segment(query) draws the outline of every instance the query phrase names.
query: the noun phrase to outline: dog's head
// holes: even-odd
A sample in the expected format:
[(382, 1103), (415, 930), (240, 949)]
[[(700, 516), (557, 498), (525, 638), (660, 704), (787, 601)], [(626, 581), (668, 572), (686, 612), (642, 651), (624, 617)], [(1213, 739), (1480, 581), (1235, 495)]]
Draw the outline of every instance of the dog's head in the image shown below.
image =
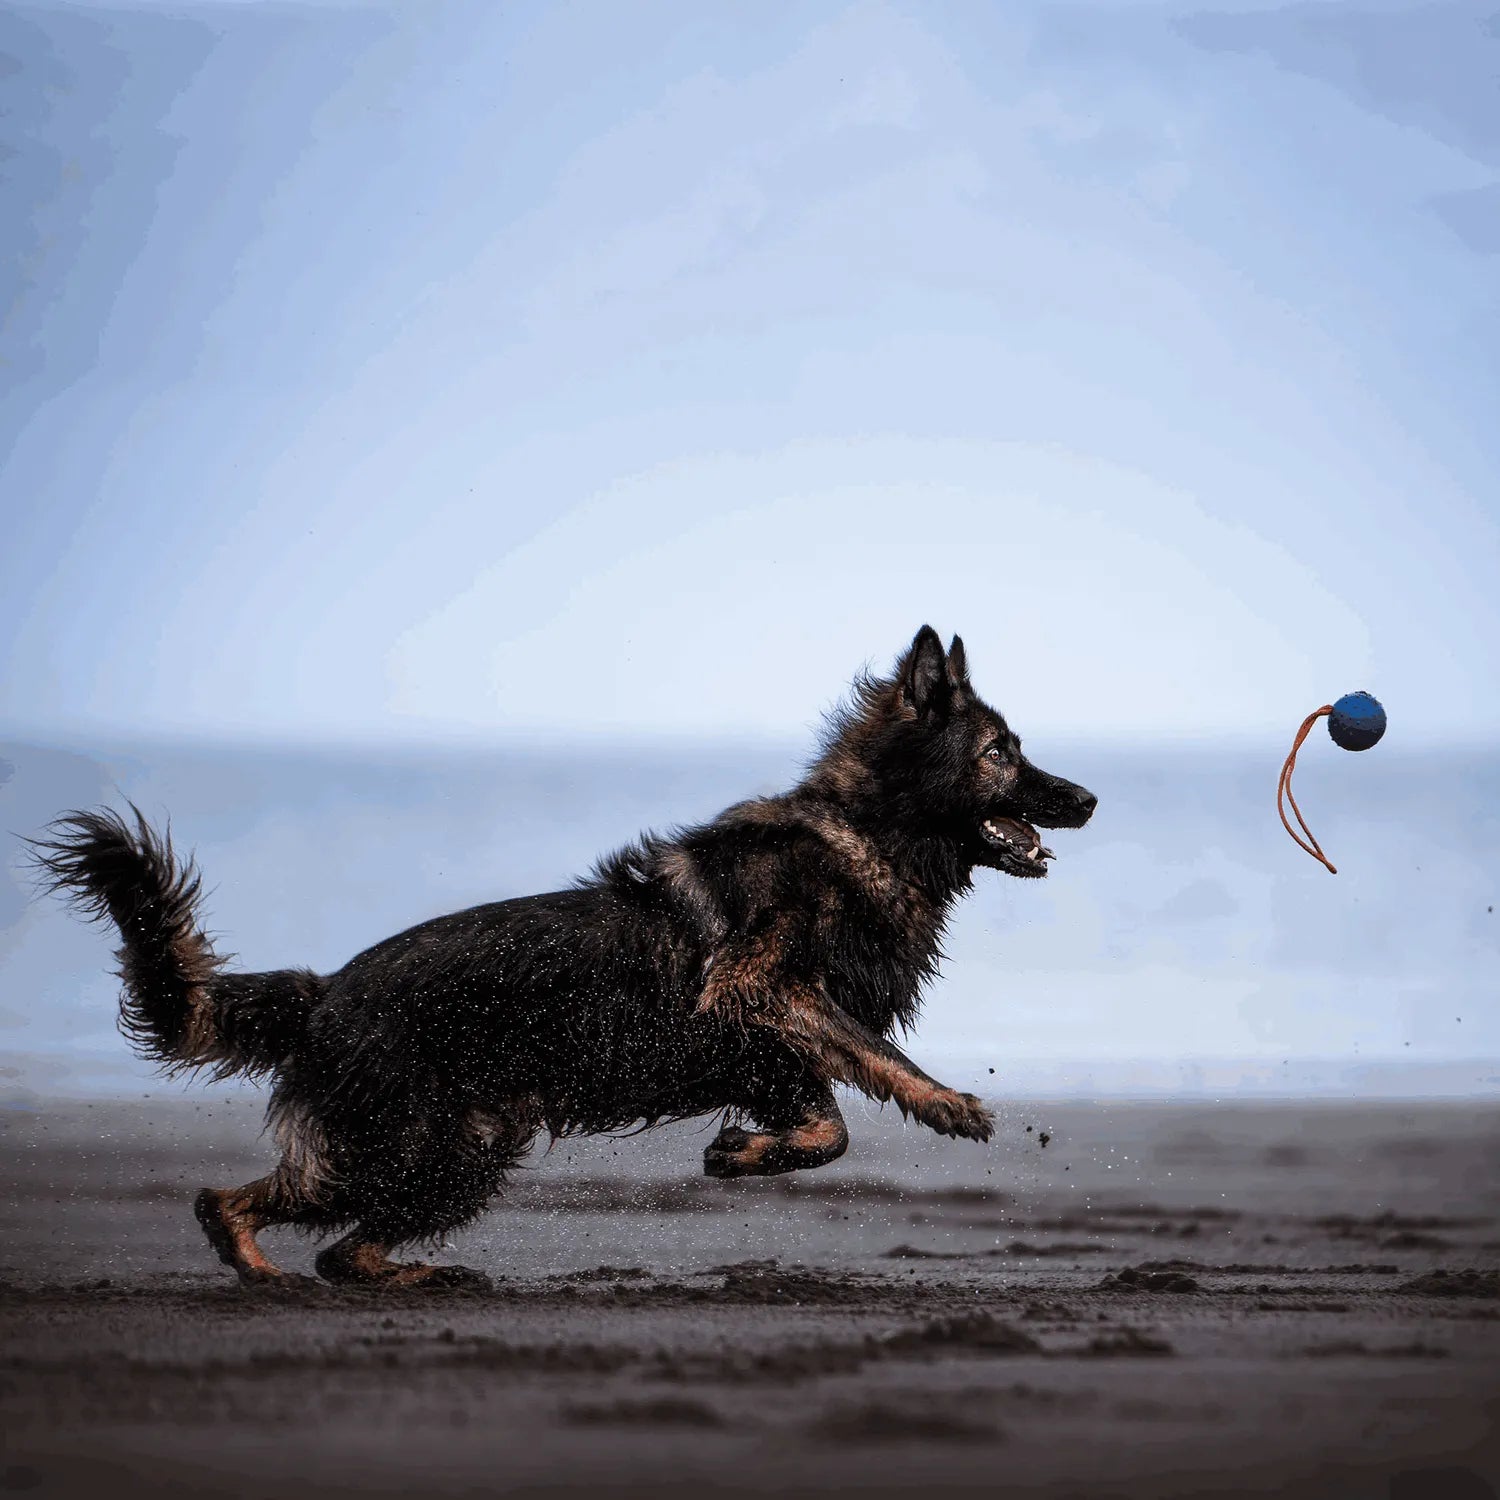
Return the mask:
[(891, 679), (868, 679), (857, 686), (855, 707), (837, 726), (829, 757), (851, 788), (857, 785), (905, 835), (940, 837), (968, 866), (987, 866), (1021, 878), (1045, 877), (1052, 852), (1044, 847), (1037, 828), (1079, 828), (1089, 820), (1098, 799), (1081, 786), (1041, 770), (1024, 757), (1020, 741), (1000, 713), (984, 701), (972, 686), (964, 645), (956, 636), (946, 653), (936, 632), (924, 625), (900, 660)]

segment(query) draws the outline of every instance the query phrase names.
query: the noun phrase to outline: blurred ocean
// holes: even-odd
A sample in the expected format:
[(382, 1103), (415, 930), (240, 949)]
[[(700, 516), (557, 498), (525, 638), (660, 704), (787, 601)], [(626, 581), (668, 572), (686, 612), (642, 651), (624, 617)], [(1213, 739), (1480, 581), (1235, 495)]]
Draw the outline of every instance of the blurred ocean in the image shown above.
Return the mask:
[[(1089, 785), (1101, 800), (1092, 825), (1048, 840), (1059, 854), (1050, 881), (1021, 883), (983, 872), (951, 928), (948, 962), (908, 1050), (952, 1083), (1017, 1097), (1342, 1095), (1458, 1098), (1500, 1095), (1500, 753), (1337, 752), (1319, 733), (1299, 758), (1298, 799), (1340, 873), (1334, 878), (1291, 844), (1276, 818), (1273, 793), (1284, 745), (1232, 748), (1027, 744), (1043, 766)], [(0, 742), (0, 1098), (137, 1093), (164, 1087), (115, 1035), (108, 937), (33, 896), (17, 842), (64, 809), (130, 797), (197, 851), (209, 885), (210, 926), (242, 967), (336, 967), (367, 944), (441, 911), (565, 884), (637, 831), (703, 818), (741, 797), (782, 788), (797, 776), (803, 750), (776, 746), (608, 746), (371, 752), (171, 744), (73, 748)]]

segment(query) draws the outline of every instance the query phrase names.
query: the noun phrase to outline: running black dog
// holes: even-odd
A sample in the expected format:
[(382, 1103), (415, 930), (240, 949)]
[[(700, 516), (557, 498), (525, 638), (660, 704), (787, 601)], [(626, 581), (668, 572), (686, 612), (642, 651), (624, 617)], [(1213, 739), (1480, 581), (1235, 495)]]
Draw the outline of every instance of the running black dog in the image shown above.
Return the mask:
[(705, 1151), (705, 1172), (720, 1177), (787, 1172), (832, 1162), (848, 1144), (832, 1085), (845, 1082), (943, 1134), (988, 1141), (993, 1118), (978, 1098), (939, 1086), (891, 1044), (894, 1028), (915, 1022), (921, 989), (936, 973), (945, 918), (979, 866), (1041, 879), (1051, 856), (1032, 827), (1082, 827), (1096, 806), (1092, 793), (1030, 765), (1004, 719), (972, 690), (961, 640), (948, 649), (924, 626), (889, 678), (861, 677), (804, 781), (784, 795), (737, 804), (709, 823), (666, 838), (647, 837), (609, 857), (573, 889), (476, 907), (421, 924), (362, 953), (337, 973), (227, 974), (198, 923), (199, 877), (135, 811), (134, 824), (107, 810), (64, 816), (34, 848), (46, 879), (88, 913), (120, 928), (121, 1027), (142, 1054), (170, 1068), (271, 1078), (269, 1116), (283, 1158), (270, 1174), (241, 1188), (202, 1190), (195, 1211), (216, 1251), (246, 1281), (279, 1275), (254, 1238), (268, 1224), (348, 1232), (316, 1258), (328, 1280), (411, 1284), (476, 1279), (473, 1272), (390, 1260), (393, 1247), (438, 1236), (477, 1217), (538, 1133), (601, 1132), (723, 1110), (760, 1128), (727, 1124)]

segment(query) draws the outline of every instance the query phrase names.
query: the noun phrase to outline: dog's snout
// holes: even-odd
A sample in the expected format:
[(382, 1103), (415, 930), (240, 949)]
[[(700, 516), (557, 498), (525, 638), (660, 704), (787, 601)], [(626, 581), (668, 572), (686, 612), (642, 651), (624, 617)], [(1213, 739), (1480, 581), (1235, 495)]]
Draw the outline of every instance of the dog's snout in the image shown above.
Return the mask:
[(1080, 828), (1089, 821), (1097, 805), (1097, 797), (1085, 788), (1068, 780), (1032, 769), (1025, 789), (1028, 794), (1020, 803), (1028, 820), (1044, 827), (1063, 828)]

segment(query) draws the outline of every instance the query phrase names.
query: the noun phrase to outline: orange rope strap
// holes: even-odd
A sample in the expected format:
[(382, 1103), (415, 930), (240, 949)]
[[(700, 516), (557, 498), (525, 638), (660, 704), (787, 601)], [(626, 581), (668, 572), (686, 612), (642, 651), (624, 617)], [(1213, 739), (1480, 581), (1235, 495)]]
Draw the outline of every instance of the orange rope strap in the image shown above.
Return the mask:
[[(1317, 859), (1333, 874), (1337, 873), (1336, 867), (1327, 858), (1300, 812), (1291, 788), (1291, 780), (1297, 755), (1316, 720), (1333, 712), (1333, 705), (1324, 705), (1309, 715), (1302, 724), (1281, 770), (1277, 794), (1278, 811), (1286, 831), (1303, 850)], [(1290, 805), (1305, 838), (1301, 837), (1288, 820), (1283, 801)]]

